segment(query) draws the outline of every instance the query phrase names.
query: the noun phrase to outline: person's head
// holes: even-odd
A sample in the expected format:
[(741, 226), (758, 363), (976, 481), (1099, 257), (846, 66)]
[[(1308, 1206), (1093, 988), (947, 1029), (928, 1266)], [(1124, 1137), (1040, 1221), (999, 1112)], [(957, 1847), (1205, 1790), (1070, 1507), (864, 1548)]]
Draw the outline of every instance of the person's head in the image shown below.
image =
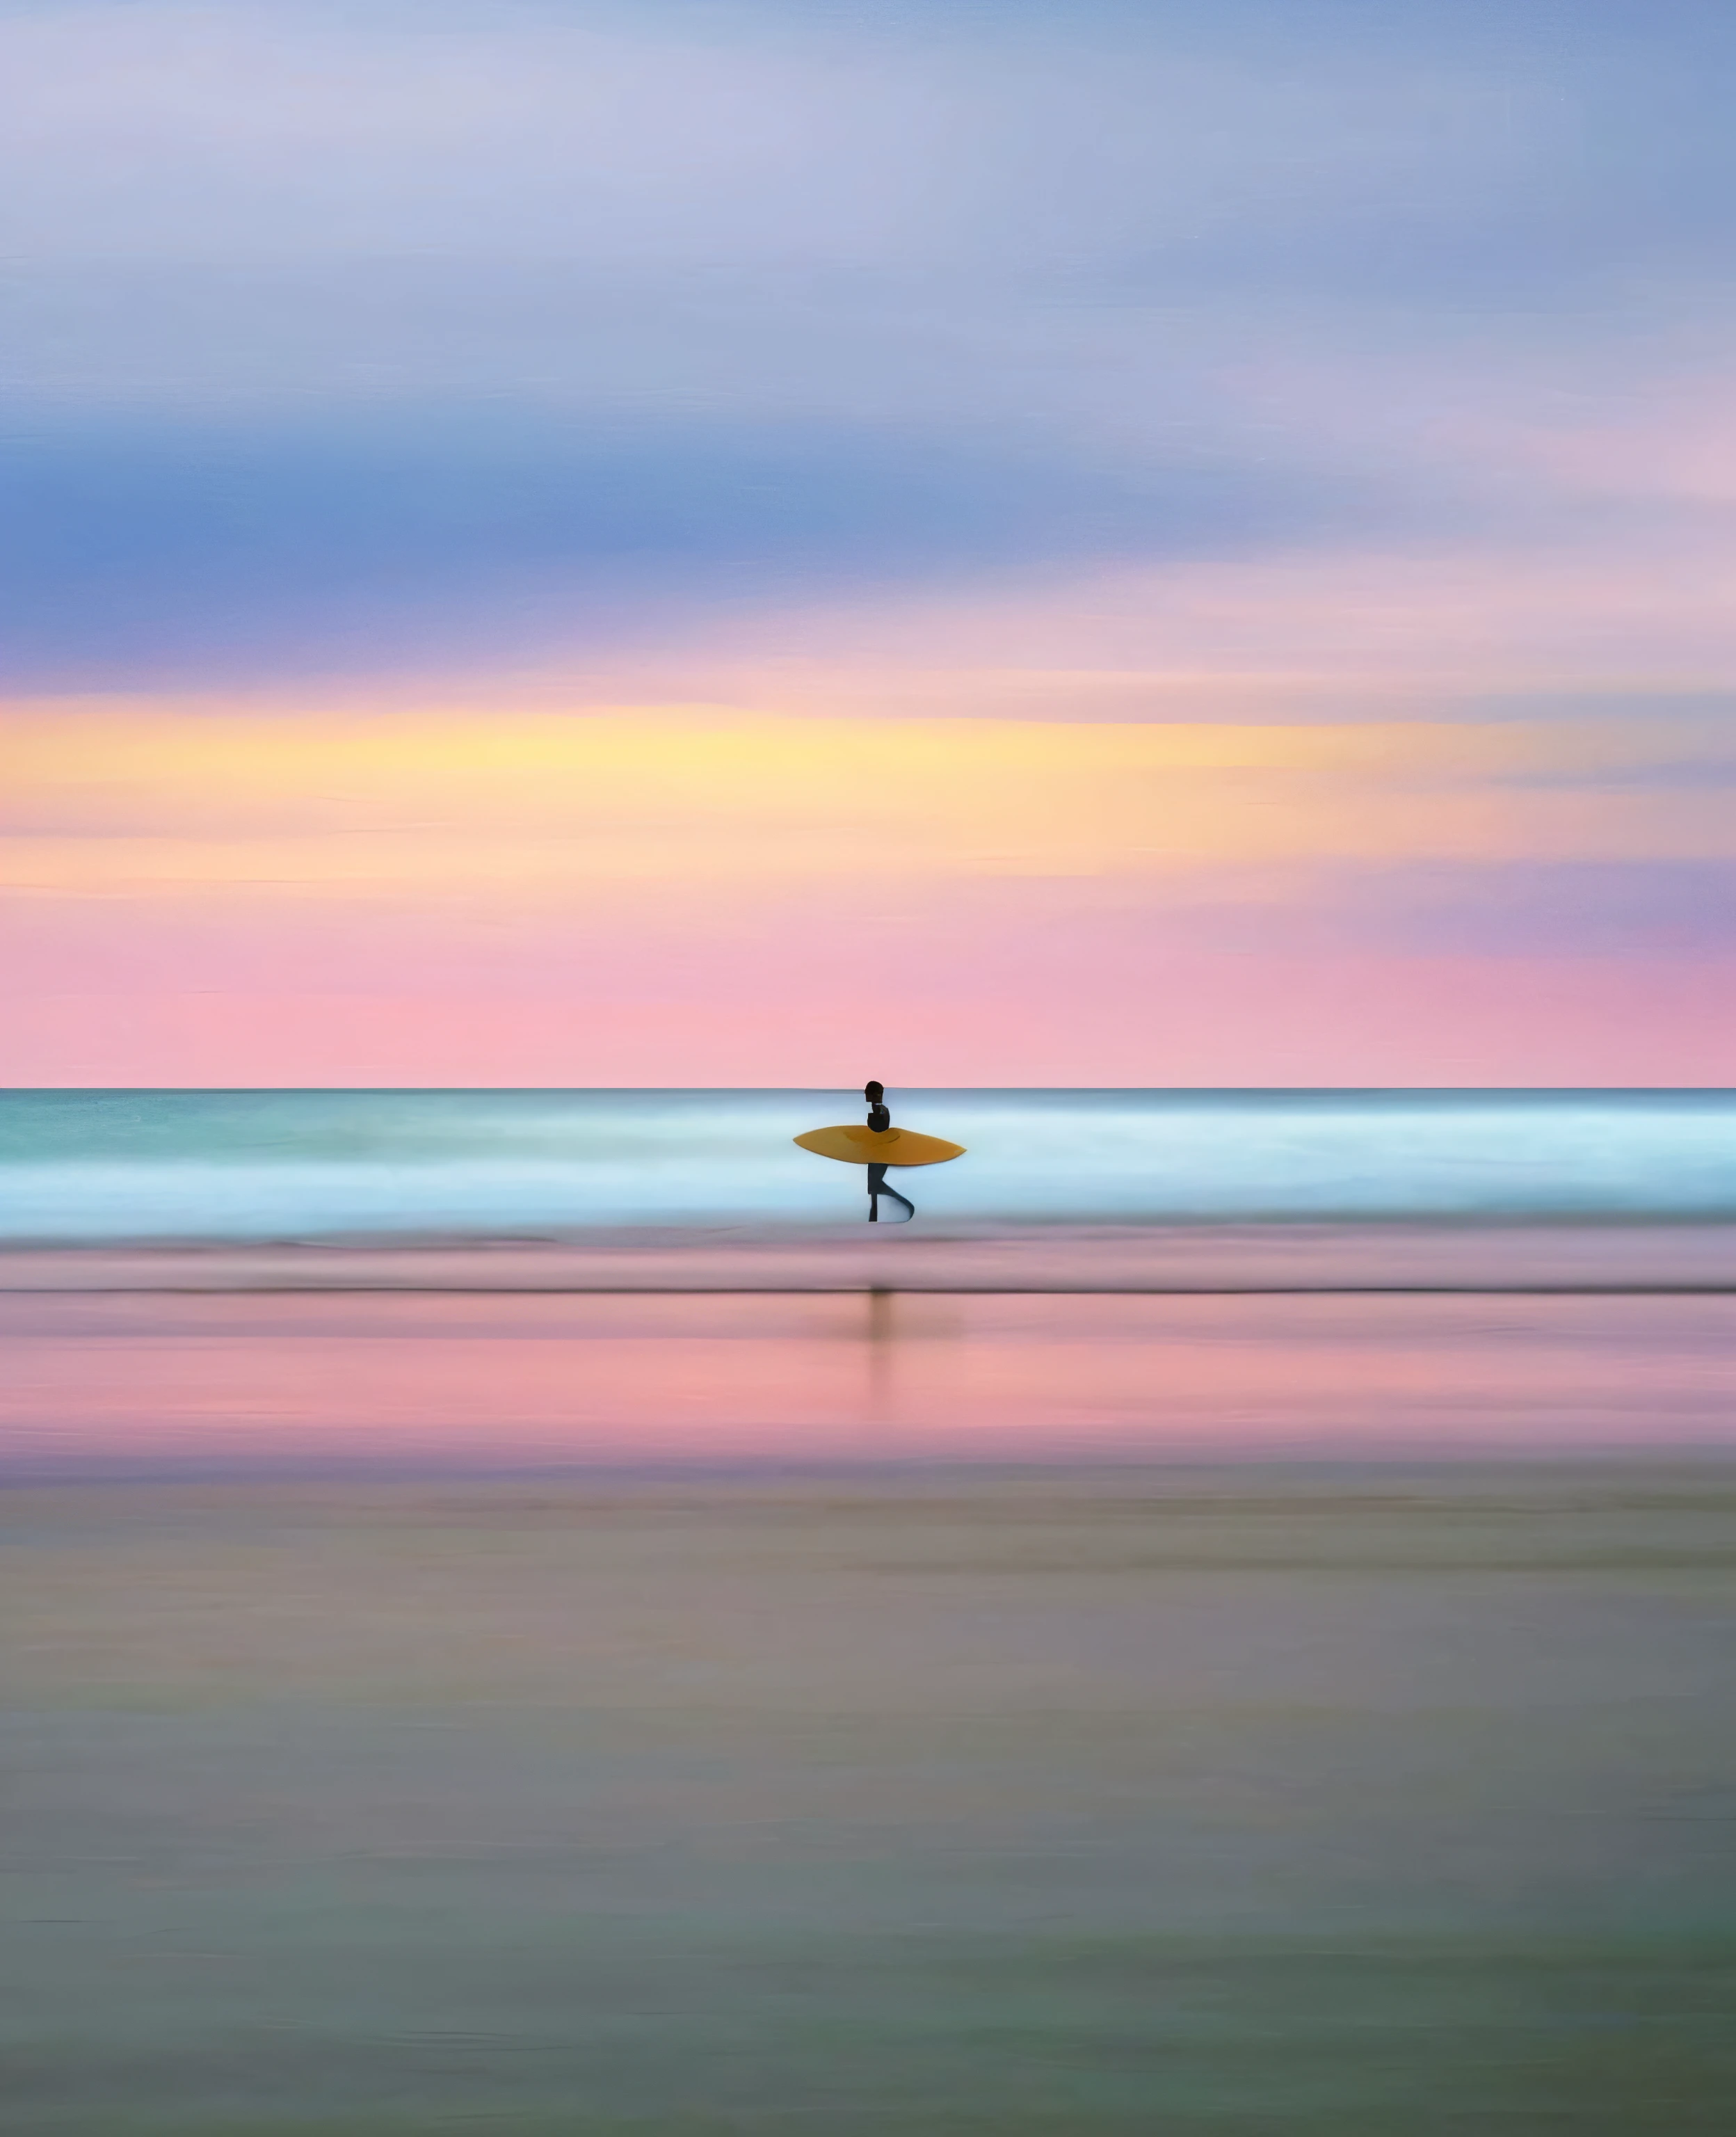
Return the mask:
[(883, 1102), (884, 1095), (883, 1088), (880, 1083), (870, 1080), (865, 1086), (863, 1094), (869, 1104), (878, 1104)]

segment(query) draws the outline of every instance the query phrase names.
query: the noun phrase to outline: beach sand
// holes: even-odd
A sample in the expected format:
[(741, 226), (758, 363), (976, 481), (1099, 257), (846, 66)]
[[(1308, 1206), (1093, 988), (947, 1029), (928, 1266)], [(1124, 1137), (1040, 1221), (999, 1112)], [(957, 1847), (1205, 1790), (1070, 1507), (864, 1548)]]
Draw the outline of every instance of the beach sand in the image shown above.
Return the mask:
[(1736, 1291), (1736, 1226), (1727, 1223), (1463, 1224), (965, 1224), (926, 1222), (919, 1228), (780, 1224), (601, 1227), (526, 1238), (353, 1237), (0, 1247), (0, 1292), (85, 1291), (772, 1292), (1189, 1292), (1324, 1291)]
[(1354, 2137), (1719, 2133), (1736, 2123), (1736, 1508), (1730, 1298), (12, 1297), (0, 1303), (7, 1374), (0, 1447), (0, 1667), (8, 1794), (0, 2025), (7, 2137), (284, 2137), (294, 2133), (1013, 2133), (1013, 2137)]

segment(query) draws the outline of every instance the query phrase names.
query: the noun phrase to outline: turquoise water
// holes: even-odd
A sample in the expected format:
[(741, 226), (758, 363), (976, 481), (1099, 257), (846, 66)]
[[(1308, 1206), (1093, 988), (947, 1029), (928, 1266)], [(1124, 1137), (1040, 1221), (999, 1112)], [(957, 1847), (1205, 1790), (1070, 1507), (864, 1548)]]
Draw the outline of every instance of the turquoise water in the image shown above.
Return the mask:
[[(815, 1090), (489, 1092), (12, 1092), (0, 1093), (0, 1239), (58, 1242), (445, 1234), (481, 1238), (540, 1236), (592, 1226), (815, 1223), (856, 1217), (863, 1199), (859, 1176), (794, 1148), (800, 1130), (860, 1116), (858, 1093)], [(1736, 1093), (1667, 1092), (1237, 1092), (921, 1090), (892, 1093), (898, 1122), (966, 1143), (965, 1160), (902, 1178), (928, 1223), (1178, 1223), (1360, 1219), (1623, 1222), (1703, 1220), (1736, 1217)]]

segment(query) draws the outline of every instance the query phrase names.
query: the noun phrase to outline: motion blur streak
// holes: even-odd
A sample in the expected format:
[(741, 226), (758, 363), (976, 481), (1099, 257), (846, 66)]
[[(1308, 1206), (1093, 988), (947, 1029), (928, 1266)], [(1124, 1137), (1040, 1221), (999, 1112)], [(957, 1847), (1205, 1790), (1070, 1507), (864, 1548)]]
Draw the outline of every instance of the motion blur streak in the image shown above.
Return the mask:
[(1308, 1453), (1729, 1445), (1736, 1438), (1736, 1300), (1729, 1297), (1311, 1298), (896, 1296), (367, 1297), (338, 1293), (319, 1297), (0, 1297), (0, 1322), (13, 1370), (0, 1403), (0, 1475), (191, 1466), (222, 1472), (308, 1467), (632, 1465), (686, 1458), (725, 1463), (1211, 1457), (1282, 1448)]
[(10, 776), (0, 827), (0, 893), (15, 950), (12, 1076), (18, 1083), (408, 1083), (434, 1054), (454, 1082), (628, 1083), (848, 1078), (848, 1035), (870, 1028), (898, 1080), (1231, 1083), (1266, 1082), (1720, 1083), (1736, 1064), (1736, 834), (1727, 723), (1687, 712), (1509, 721), (942, 718), (630, 707), (323, 709), (317, 699), (292, 711), (237, 703), (22, 705), (0, 714)]
[[(1057, 1434), (1042, 1468), (523, 1477), (17, 1485), (0, 1499), (14, 1929), (0, 1933), (0, 2014), (19, 2127), (92, 2136), (437, 2130), (458, 2118), (549, 2137), (583, 2126), (706, 2137), (726, 2129), (1004, 2130), (1024, 2137), (1145, 2137), (1156, 2125), (1224, 2137), (1565, 2126), (1607, 2137), (1726, 2130), (1736, 2091), (1729, 2048), (1734, 1471), (1719, 1458), (1080, 1466)], [(1631, 1373), (1647, 1336), (1628, 1324), (1598, 1414), (1646, 1414), (1678, 1370)], [(1503, 1397), (1524, 1332), (1478, 1346), (1484, 1401), (1531, 1412), (1535, 1359)], [(1295, 1418), (1273, 1376), (1242, 1373), (1259, 1421)], [(936, 1344), (915, 1338), (898, 1363), (919, 1381)], [(1325, 1415), (1325, 1381), (1306, 1370), (1301, 1411)], [(1350, 1350), (1352, 1409), (1374, 1385)]]

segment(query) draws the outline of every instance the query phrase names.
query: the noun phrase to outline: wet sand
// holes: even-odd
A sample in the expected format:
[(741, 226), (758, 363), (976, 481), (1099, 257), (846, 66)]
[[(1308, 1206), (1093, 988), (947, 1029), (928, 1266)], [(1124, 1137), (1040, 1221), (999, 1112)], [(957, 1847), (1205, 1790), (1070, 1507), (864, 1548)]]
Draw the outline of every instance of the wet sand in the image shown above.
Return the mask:
[(0, 1298), (0, 1732), (7, 1788), (0, 1938), (0, 2077), (8, 2137), (246, 2137), (448, 2131), (1067, 2137), (1709, 2135), (1736, 2123), (1736, 1300), (1724, 1297), (188, 1296), (83, 1294)]
[(532, 1468), (684, 1462), (785, 1463), (1244, 1457), (1275, 1450), (1314, 1455), (1723, 1447), (1736, 1440), (1736, 1297), (1725, 1295), (1283, 1297), (1061, 1295), (0, 1295), (0, 1477), (163, 1468)]
[(951, 1292), (992, 1293), (1388, 1292), (1736, 1291), (1736, 1227), (1727, 1224), (1307, 1224), (973, 1226), (924, 1220), (914, 1226), (781, 1225), (601, 1229), (533, 1239), (353, 1239), (0, 1249), (0, 1292), (153, 1291), (171, 1292), (283, 1291), (701, 1292)]
[(10, 2131), (24, 2137), (236, 2137), (294, 2131), (993, 2132), (1215, 2137), (1724, 2131), (1736, 2115), (1730, 1999), (1736, 1985), (1736, 1472), (1719, 1462), (1306, 1464), (837, 1477), (41, 1485), (0, 1495), (8, 1867), (0, 2002)]

